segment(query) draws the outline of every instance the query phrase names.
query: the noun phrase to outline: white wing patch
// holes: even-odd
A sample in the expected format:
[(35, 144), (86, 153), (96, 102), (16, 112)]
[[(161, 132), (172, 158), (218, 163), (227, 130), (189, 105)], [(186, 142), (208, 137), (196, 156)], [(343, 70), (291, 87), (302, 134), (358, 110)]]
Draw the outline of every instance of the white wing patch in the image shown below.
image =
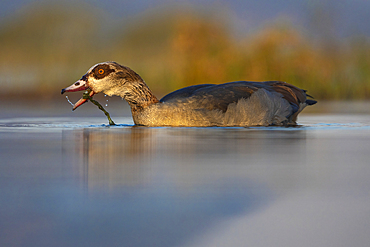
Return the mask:
[(282, 123), (288, 119), (286, 118), (292, 114), (292, 108), (288, 101), (282, 98), (281, 94), (274, 92), (270, 92), (264, 89), (259, 89), (254, 93), (247, 99), (241, 99), (237, 102), (229, 105), (224, 117), (224, 126), (233, 126), (237, 125), (244, 126), (253, 126), (257, 125), (259, 126), (278, 125), (282, 125)]

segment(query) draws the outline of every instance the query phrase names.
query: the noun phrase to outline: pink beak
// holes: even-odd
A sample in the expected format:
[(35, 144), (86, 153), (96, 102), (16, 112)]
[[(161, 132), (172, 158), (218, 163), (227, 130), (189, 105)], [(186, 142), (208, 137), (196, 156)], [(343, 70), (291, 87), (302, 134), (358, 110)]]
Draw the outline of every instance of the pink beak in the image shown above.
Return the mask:
[[(73, 92), (86, 90), (90, 87), (88, 87), (86, 81), (82, 80), (79, 80), (70, 86), (64, 89), (62, 89), (61, 94), (65, 93), (66, 92)], [(82, 97), (79, 101), (74, 104), (72, 111), (73, 111), (77, 108), (89, 100)], [(91, 97), (95, 94), (92, 90), (89, 94), (90, 98)]]

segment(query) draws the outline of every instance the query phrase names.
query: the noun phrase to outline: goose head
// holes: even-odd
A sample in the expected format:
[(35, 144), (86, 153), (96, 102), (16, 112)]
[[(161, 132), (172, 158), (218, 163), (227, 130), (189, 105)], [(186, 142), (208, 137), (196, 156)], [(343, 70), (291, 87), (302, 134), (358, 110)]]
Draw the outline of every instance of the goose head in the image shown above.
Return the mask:
[[(131, 91), (135, 88), (135, 84), (139, 84), (144, 83), (142, 79), (139, 75), (129, 68), (121, 65), (115, 62), (102, 62), (104, 63), (99, 63), (93, 66), (77, 81), (70, 86), (66, 88), (62, 89), (61, 94), (68, 92), (73, 92), (87, 90), (91, 90), (89, 95), (92, 97), (93, 95), (101, 92), (109, 96), (116, 95), (126, 98), (127, 95), (130, 95)], [(84, 98), (82, 98), (73, 106), (73, 110), (80, 106), (88, 100)]]

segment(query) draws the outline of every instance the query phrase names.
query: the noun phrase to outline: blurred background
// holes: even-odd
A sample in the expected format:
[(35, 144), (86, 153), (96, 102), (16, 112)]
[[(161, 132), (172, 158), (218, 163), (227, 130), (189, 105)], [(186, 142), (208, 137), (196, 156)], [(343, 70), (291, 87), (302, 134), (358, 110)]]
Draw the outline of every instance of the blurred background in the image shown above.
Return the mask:
[(277, 1), (273, 0), (245, 1), (189, 0), (177, 1), (159, 0), (119, 1), (115, 0), (95, 1), (63, 1), (5, 0), (0, 11), (0, 96), (3, 100), (22, 99), (49, 101), (64, 98), (60, 96), (60, 89), (70, 85), (78, 79), (94, 64), (105, 61), (115, 61), (130, 67), (140, 74), (158, 97), (185, 86), (202, 83), (220, 83), (237, 80), (282, 80), (308, 90), (316, 99), (339, 100), (365, 100), (370, 98), (370, 17), (370, 1), (364, 0), (285, 0)]
[[(1, 0), (0, 17), (0, 246), (158, 246), (162, 247), (177, 246), (369, 246), (370, 238), (370, 147), (370, 0), (186, 0), (180, 1), (158, 0), (69, 0), (63, 1)], [(320, 102), (304, 111), (321, 114), (301, 114), (297, 128), (159, 128), (131, 127), (133, 123), (127, 104), (117, 97), (93, 96), (107, 109), (118, 126), (107, 128), (108, 120), (93, 104), (86, 104), (73, 113), (65, 95), (60, 95), (60, 91), (80, 78), (94, 64), (111, 60), (128, 66), (140, 74), (158, 97), (185, 86), (202, 83), (220, 83), (237, 80), (282, 80), (308, 90)], [(74, 102), (83, 95), (79, 92), (66, 95)]]

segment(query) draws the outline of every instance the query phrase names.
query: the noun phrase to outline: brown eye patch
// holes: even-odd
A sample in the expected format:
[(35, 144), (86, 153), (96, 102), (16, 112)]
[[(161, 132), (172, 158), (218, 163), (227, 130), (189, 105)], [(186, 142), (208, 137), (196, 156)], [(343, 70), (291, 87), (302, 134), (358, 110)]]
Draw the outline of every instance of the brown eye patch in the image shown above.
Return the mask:
[(109, 65), (105, 64), (103, 64), (96, 66), (92, 71), (92, 75), (93, 75), (95, 79), (101, 79), (107, 76), (111, 73), (115, 71), (115, 70), (110, 68)]

